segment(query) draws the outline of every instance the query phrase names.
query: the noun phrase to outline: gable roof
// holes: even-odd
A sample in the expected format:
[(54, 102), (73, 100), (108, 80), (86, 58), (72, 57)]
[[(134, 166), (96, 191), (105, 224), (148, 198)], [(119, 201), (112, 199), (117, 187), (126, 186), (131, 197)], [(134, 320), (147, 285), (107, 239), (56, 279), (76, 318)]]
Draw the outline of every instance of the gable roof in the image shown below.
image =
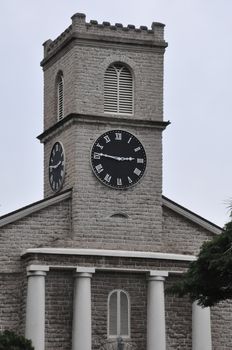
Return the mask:
[(0, 216), (0, 227), (2, 227), (8, 224), (23, 218), (38, 211), (54, 204), (56, 204), (66, 199), (71, 198), (72, 192), (73, 191), (69, 189), (57, 195), (57, 194), (42, 200), (38, 201), (26, 206), (14, 211), (2, 216)]
[(218, 234), (222, 233), (223, 229), (217, 225), (211, 222), (197, 214), (182, 206), (164, 196), (162, 196), (162, 198), (163, 206), (171, 210), (185, 218), (189, 220), (214, 234)]
[[(8, 224), (23, 218), (38, 211), (54, 204), (56, 204), (66, 199), (71, 198), (72, 194), (72, 189), (67, 190), (63, 192), (33, 203), (14, 211), (0, 217), (0, 228)], [(167, 208), (171, 210), (185, 218), (215, 234), (220, 234), (223, 229), (217, 225), (211, 222), (177, 203), (162, 195), (162, 205)]]

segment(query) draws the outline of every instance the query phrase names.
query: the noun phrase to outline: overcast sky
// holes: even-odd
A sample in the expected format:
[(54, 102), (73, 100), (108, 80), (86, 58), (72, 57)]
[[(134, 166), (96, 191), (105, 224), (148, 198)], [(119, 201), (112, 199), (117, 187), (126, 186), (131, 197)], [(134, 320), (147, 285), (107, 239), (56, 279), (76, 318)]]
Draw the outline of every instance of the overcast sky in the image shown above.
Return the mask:
[(43, 78), (40, 64), (43, 54), (42, 43), (50, 38), (54, 39), (71, 24), (70, 17), (77, 12), (85, 13), (89, 22), (92, 18), (99, 22), (106, 21), (117, 23), (151, 26), (152, 21), (165, 23), (165, 39), (169, 44), (165, 56), (164, 113), (164, 120), (170, 120), (171, 124), (164, 132), (164, 174), (163, 191), (164, 195), (211, 221), (221, 226), (229, 219), (228, 204), (232, 198), (232, 164), (231, 160), (232, 138), (232, 98), (231, 94), (232, 70), (232, 0), (92, 0), (0, 0), (1, 83), (0, 88), (1, 110), (0, 144), (1, 154), (0, 191), (0, 216), (43, 198), (43, 185), (42, 170), (43, 147), (35, 137), (42, 132), (43, 94)]

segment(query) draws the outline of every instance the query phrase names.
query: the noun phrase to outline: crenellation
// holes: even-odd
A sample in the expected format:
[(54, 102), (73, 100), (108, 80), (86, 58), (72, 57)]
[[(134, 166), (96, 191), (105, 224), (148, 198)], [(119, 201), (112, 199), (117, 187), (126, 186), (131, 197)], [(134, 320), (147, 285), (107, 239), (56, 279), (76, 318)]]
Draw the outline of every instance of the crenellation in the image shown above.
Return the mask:
[[(164, 40), (163, 23), (153, 22), (150, 29), (146, 26), (143, 25), (138, 28), (135, 27), (135, 25), (129, 24), (125, 26), (121, 23), (112, 24), (107, 21), (103, 21), (101, 25), (97, 20), (91, 20), (87, 23), (85, 14), (78, 13), (71, 17), (72, 23), (68, 28), (55, 39), (53, 41), (49, 39), (45, 43), (44, 58), (53, 53), (68, 39), (72, 39), (76, 35), (80, 38), (87, 39), (86, 35), (90, 35), (92, 36), (87, 38), (95, 40), (96, 36), (102, 36), (102, 39), (107, 36), (112, 37), (112, 35), (121, 40), (124, 38), (129, 39), (133, 41), (137, 40), (144, 41), (144, 43), (149, 40), (166, 43)], [(142, 45), (142, 42), (139, 43)], [(151, 33), (153, 36), (152, 38)]]

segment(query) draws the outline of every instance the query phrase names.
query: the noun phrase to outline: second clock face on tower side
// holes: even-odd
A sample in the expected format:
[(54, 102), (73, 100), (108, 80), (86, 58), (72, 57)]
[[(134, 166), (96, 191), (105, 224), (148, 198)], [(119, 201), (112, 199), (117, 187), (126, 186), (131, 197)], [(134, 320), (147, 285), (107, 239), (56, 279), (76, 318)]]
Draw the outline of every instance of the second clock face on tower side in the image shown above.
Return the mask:
[(49, 163), (49, 182), (51, 187), (54, 192), (58, 192), (62, 187), (64, 179), (65, 173), (65, 162), (64, 149), (61, 143), (60, 142), (56, 142), (53, 146), (51, 151)]
[(91, 164), (94, 173), (99, 180), (106, 185), (116, 189), (125, 189), (134, 185), (141, 179), (145, 171), (147, 160), (145, 151), (143, 146), (139, 140), (135, 136), (128, 132), (123, 130), (110, 130), (99, 137), (93, 145), (91, 152)]

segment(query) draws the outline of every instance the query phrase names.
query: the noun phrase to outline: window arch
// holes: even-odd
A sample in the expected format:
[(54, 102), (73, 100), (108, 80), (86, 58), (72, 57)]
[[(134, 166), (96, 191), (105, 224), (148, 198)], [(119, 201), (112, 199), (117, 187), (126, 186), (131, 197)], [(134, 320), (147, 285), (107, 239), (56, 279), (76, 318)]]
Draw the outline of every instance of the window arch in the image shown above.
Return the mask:
[(131, 72), (127, 66), (121, 63), (114, 63), (109, 66), (105, 72), (104, 81), (104, 112), (110, 113), (123, 114), (133, 114), (133, 94), (134, 86), (133, 77)]
[(58, 121), (62, 119), (63, 119), (64, 115), (64, 81), (63, 74), (60, 72), (57, 77), (56, 90), (57, 88), (57, 117)]
[(125, 291), (117, 289), (119, 290), (114, 290), (109, 294), (108, 299), (108, 338), (115, 338), (120, 336), (123, 337), (130, 337), (130, 308), (129, 295)]

